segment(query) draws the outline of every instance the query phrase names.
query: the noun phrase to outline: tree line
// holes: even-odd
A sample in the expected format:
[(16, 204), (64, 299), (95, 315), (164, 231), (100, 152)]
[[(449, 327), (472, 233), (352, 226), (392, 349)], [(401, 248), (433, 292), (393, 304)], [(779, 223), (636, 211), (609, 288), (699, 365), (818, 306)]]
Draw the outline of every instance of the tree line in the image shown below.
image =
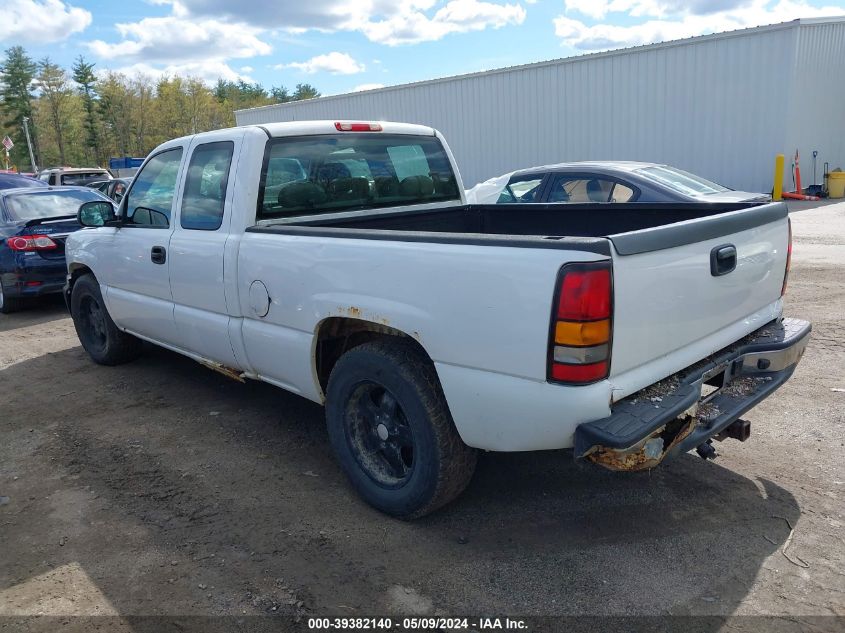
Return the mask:
[(212, 88), (197, 77), (166, 76), (156, 80), (141, 74), (131, 76), (111, 71), (96, 73), (94, 64), (79, 56), (68, 71), (46, 57), (37, 61), (32, 59), (20, 45), (8, 48), (0, 66), (0, 137), (8, 135), (14, 143), (9, 162), (21, 171), (33, 171), (22, 120), (27, 119), (36, 163), (40, 169), (58, 165), (85, 166), (107, 166), (108, 158), (127, 156), (143, 157), (157, 145), (171, 138), (234, 125), (234, 110), (319, 97), (320, 93), (311, 84), (297, 84), (293, 91), (283, 86), (266, 89), (261, 84), (220, 79)]

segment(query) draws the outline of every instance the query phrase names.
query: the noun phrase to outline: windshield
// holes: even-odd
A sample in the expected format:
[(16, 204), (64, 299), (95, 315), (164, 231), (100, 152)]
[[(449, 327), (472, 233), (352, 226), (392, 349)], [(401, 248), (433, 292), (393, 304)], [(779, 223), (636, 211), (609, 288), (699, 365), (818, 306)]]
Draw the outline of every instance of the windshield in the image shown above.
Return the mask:
[(667, 166), (655, 166), (635, 170), (637, 174), (680, 193), (692, 196), (702, 196), (729, 191), (731, 189), (679, 169)]
[(456, 178), (448, 157), (440, 141), (432, 136), (345, 133), (338, 135), (325, 135), (271, 140), (268, 145), (260, 188), (258, 219), (309, 213), (332, 212), (435, 202), (460, 199)]
[(34, 190), (13, 194), (5, 197), (5, 203), (7, 211), (11, 219), (24, 221), (53, 218), (65, 216), (75, 216), (82, 203), (94, 200), (103, 200), (102, 196), (94, 190), (78, 190), (58, 191), (52, 190), (42, 191)]

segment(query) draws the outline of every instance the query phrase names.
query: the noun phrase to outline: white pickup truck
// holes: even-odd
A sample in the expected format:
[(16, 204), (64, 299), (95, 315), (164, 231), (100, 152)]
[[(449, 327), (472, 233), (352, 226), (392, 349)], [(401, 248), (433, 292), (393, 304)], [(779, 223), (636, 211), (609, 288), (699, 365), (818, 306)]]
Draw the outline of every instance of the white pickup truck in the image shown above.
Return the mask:
[(695, 448), (704, 457), (714, 456), (711, 439), (747, 438), (749, 424), (739, 417), (791, 377), (809, 339), (810, 323), (781, 317), (792, 241), (784, 204), (558, 205), (466, 205), (460, 177), (444, 139), (432, 128), (408, 124), (316, 121), (249, 126), (200, 134), (163, 143), (148, 157), (117, 209), (107, 202), (86, 203), (78, 212), (83, 229), (67, 239), (67, 299), (81, 343), (96, 363), (113, 364), (129, 361), (141, 351), (140, 339), (177, 351), (234, 378), (263, 380), (326, 406), (329, 437), (341, 466), (362, 498), (388, 514), (408, 518), (426, 514), (455, 498), (471, 479), (478, 450), (517, 451), (574, 448), (575, 456), (615, 469), (636, 471)]

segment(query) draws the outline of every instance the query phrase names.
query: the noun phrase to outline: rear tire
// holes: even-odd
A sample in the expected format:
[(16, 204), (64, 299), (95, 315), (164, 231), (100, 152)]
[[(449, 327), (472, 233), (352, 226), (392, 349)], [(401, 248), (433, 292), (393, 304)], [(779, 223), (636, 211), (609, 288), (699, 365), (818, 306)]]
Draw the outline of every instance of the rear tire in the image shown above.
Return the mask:
[(125, 363), (135, 359), (141, 352), (142, 344), (140, 340), (118, 329), (108, 313), (103, 300), (98, 282), (92, 275), (86, 274), (78, 279), (73, 286), (71, 297), (71, 313), (76, 331), (84, 349), (96, 363), (106, 365), (115, 365)]
[(434, 511), (457, 497), (469, 483), (476, 465), (477, 452), (463, 443), (455, 427), (432, 362), (415, 346), (400, 339), (364, 343), (345, 353), (333, 368), (328, 384), (326, 409), (328, 432), (337, 459), (356, 491), (371, 505), (387, 514), (404, 519), (417, 518)]
[(0, 285), (0, 313), (5, 314), (9, 314), (20, 310), (22, 303), (21, 298), (12, 298), (5, 295), (1, 283)]

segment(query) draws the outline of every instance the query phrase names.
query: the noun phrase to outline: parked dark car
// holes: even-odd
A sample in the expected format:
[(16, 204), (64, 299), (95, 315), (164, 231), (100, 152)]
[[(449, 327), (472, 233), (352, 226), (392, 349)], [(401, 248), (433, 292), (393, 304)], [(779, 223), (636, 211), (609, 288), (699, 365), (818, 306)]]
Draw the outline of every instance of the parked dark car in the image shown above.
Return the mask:
[(710, 202), (714, 203), (764, 201), (771, 197), (764, 194), (733, 190), (672, 166), (643, 162), (610, 161), (606, 162), (575, 162), (524, 169), (491, 179), (475, 186), (467, 192), (467, 201), (481, 204), (490, 203), (612, 203)]
[(120, 202), (123, 196), (126, 192), (131, 182), (130, 178), (116, 178), (109, 180), (98, 180), (87, 183), (85, 186), (93, 188), (99, 191), (116, 202)]
[(68, 234), (81, 228), (76, 220), (77, 212), (81, 204), (95, 200), (106, 200), (104, 196), (94, 189), (82, 187), (37, 187), (31, 187), (0, 190), (0, 313), (8, 313), (19, 309), (26, 298), (61, 292), (66, 278), (65, 241)]
[(47, 184), (34, 178), (13, 173), (0, 173), (0, 189), (22, 188), (33, 187), (46, 187)]

